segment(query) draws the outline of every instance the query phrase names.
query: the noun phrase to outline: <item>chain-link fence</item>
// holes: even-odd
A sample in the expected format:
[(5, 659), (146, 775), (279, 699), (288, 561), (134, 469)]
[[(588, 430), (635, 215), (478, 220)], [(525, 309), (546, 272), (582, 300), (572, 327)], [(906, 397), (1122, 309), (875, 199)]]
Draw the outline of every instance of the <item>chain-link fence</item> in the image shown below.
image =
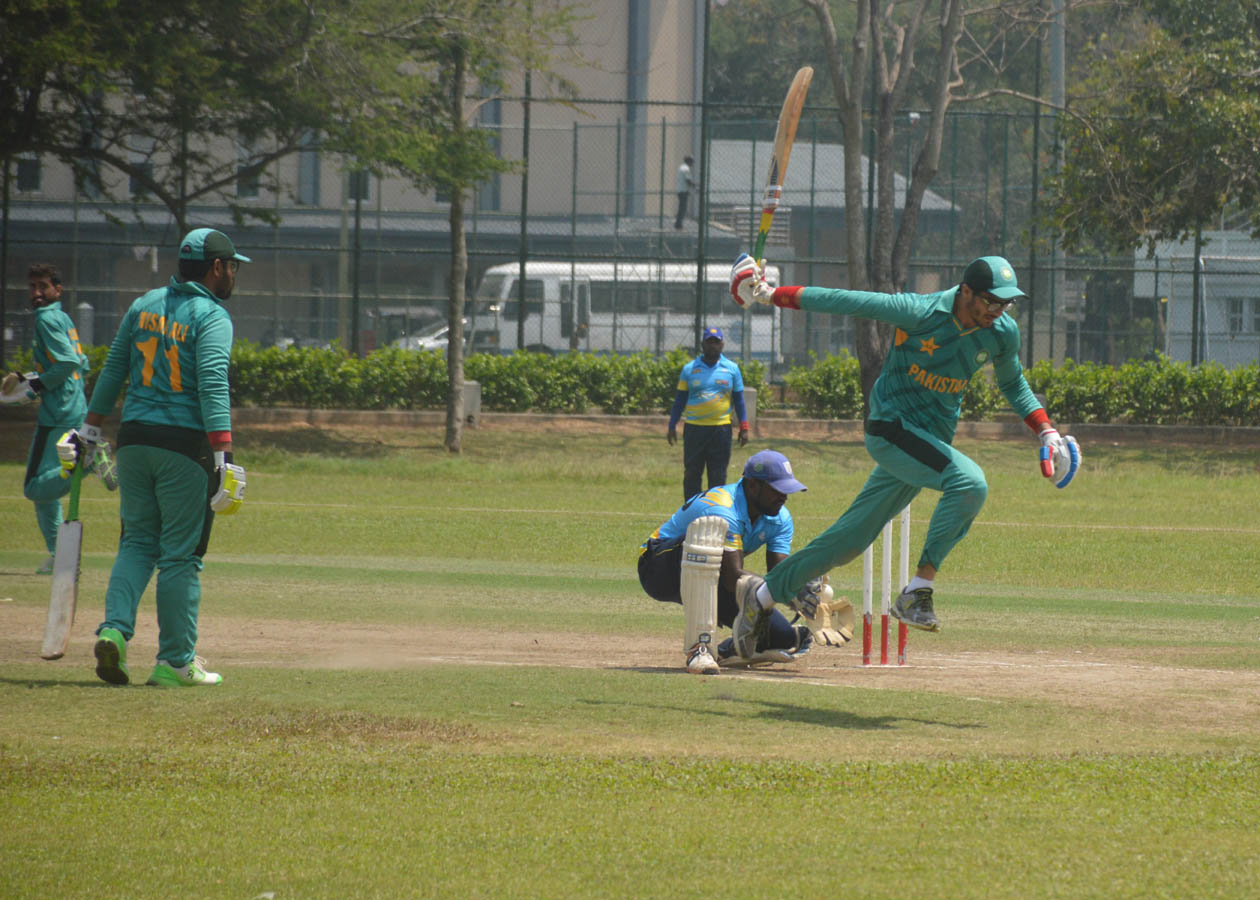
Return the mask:
[[(662, 352), (693, 344), (702, 325), (719, 325), (726, 334), (728, 356), (766, 361), (773, 379), (814, 355), (853, 349), (854, 329), (847, 317), (738, 310), (728, 299), (725, 276), (732, 258), (753, 243), (775, 127), (774, 117), (708, 122), (708, 146), (701, 149), (699, 109), (683, 104), (623, 104), (603, 121), (545, 116), (528, 132), (528, 182), (519, 173), (501, 176), (469, 196), (465, 216), (470, 261), (466, 334), (470, 351)], [(1066, 259), (1048, 242), (1032, 248), (1035, 182), (1032, 114), (957, 112), (947, 118), (938, 173), (925, 197), (906, 290), (926, 292), (952, 286), (969, 259), (991, 253), (1007, 256), (1032, 296), (1014, 309), (1025, 343), (1025, 362), (1064, 358), (1113, 364), (1162, 352), (1177, 360), (1218, 360), (1230, 366), (1260, 359), (1260, 245), (1225, 229), (1208, 235), (1197, 280), (1191, 247), (1164, 246), (1155, 258)], [(232, 225), (225, 209), (190, 209), (190, 223), (223, 226), (254, 263), (242, 269), (230, 308), (239, 338), (270, 345), (341, 345), (365, 352), (387, 345), (444, 348), (450, 254), (447, 200), (390, 179), (350, 177), (333, 160), (306, 153), (277, 165), (280, 194), (262, 190), (251, 202), (280, 217), (280, 225)], [(131, 300), (174, 274), (177, 238), (170, 213), (153, 203), (110, 207), (77, 193), (54, 164), (32, 174), (29, 159), (25, 171), (12, 173), (6, 222), (5, 351), (30, 344), (31, 315), (26, 306), (25, 266), (36, 260), (58, 264), (67, 281), (63, 305), (75, 317), (84, 343), (108, 343)], [(834, 113), (811, 108), (802, 121), (766, 255), (781, 282), (846, 287), (843, 149)], [(895, 188), (899, 204), (924, 137), (924, 121), (912, 112), (896, 123)], [(520, 125), (496, 124), (498, 146), (506, 157), (523, 158), (526, 134)], [(679, 167), (692, 156), (690, 187)], [(869, 213), (869, 183), (860, 202)]]

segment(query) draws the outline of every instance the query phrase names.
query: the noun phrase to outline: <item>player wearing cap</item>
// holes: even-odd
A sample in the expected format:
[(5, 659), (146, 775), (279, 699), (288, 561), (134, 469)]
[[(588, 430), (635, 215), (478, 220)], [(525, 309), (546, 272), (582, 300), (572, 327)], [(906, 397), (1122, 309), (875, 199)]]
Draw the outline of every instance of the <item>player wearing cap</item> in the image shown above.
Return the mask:
[(897, 598), (891, 612), (909, 626), (936, 632), (940, 626), (933, 608), (933, 580), (948, 554), (965, 535), (983, 505), (988, 489), (984, 473), (974, 461), (952, 446), (964, 391), (973, 374), (991, 361), (997, 384), (1015, 411), (1040, 438), (1040, 470), (1058, 487), (1066, 487), (1078, 470), (1081, 454), (1074, 438), (1061, 436), (1028, 386), (1019, 362), (1020, 335), (1017, 323), (1006, 312), (1023, 294), (1010, 263), (997, 255), (975, 259), (966, 267), (960, 284), (932, 294), (890, 294), (796, 286), (772, 288), (764, 282), (756, 262), (745, 254), (735, 261), (730, 291), (740, 306), (752, 302), (770, 303), (787, 309), (855, 315), (895, 324), (894, 342), (870, 395), (865, 445), (877, 465), (857, 497), (835, 523), (739, 598), (742, 610), (735, 632), (764, 626), (765, 610), (776, 600), (787, 600), (806, 582), (861, 555), (883, 527), (925, 487), (942, 492), (932, 515), (916, 573)]
[(84, 448), (100, 441), (101, 429), (125, 383), (128, 387), (116, 442), (123, 532), (107, 589), (104, 620), (98, 629), (95, 650), (98, 677), (113, 684), (130, 683), (125, 650), (134, 633), (138, 602), (157, 568), (156, 598), (159, 639), (156, 665), (147, 683), (164, 686), (201, 686), (221, 683), (221, 675), (207, 671), (195, 653), (200, 595), (199, 576), (215, 513), (234, 514), (244, 499), (245, 471), (233, 464), (228, 371), (233, 335), (231, 318), (222, 303), (232, 295), (239, 264), (251, 261), (237, 252), (227, 234), (203, 227), (186, 234), (179, 248), (179, 274), (167, 285), (139, 297), (124, 316), (90, 400), (85, 423), (58, 443), (64, 465), (72, 467)]
[(751, 574), (744, 569), (746, 558), (764, 545), (766, 552), (766, 571), (771, 571), (789, 555), (795, 528), (786, 504), (787, 495), (807, 490), (795, 477), (788, 458), (774, 450), (763, 450), (749, 457), (739, 481), (711, 489), (688, 500), (641, 545), (638, 566), (639, 580), (645, 592), (656, 600), (683, 604), (686, 621), (684, 646), (687, 671), (697, 674), (715, 674), (719, 666), (744, 662), (788, 662), (808, 651), (812, 643), (811, 627), (791, 625), (777, 610), (767, 615), (762, 642), (740, 654), (730, 637), (714, 650), (711, 637), (717, 626), (731, 627), (739, 612), (735, 594), (742, 579)]
[(702, 336), (702, 355), (683, 366), (677, 387), (676, 397), (669, 416), (667, 440), (672, 447), (677, 439), (677, 423), (684, 419), (683, 438), (684, 468), (683, 491), (685, 501), (700, 492), (702, 475), (707, 471), (707, 485), (709, 489), (725, 484), (730, 459), (732, 439), (731, 428), (733, 410), (739, 421), (738, 441), (741, 448), (747, 444), (749, 428), (744, 400), (742, 375), (737, 365), (722, 354), (724, 335), (719, 327), (705, 327)]
[[(89, 371), (88, 361), (82, 350), (74, 323), (61, 305), (63, 286), (59, 271), (48, 263), (35, 263), (28, 270), (29, 302), (34, 314), (33, 372), (8, 372), (0, 386), (0, 404), (17, 404), (38, 400), (40, 404), (35, 432), (29, 449), (23, 494), (33, 502), (37, 521), (49, 554), (35, 574), (52, 573), (57, 534), (63, 515), (60, 499), (70, 491), (71, 482), (63, 477), (56, 446), (57, 438), (82, 420), (86, 409), (83, 380)], [(95, 471), (112, 491), (116, 486), (107, 444), (102, 444), (88, 461), (85, 470)]]

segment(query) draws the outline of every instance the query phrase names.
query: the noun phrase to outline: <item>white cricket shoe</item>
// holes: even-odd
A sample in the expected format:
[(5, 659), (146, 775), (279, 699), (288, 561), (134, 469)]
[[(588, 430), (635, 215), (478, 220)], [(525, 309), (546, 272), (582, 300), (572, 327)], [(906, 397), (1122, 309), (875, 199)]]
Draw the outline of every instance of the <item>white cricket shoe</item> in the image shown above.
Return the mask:
[(702, 640), (696, 643), (688, 652), (685, 668), (688, 673), (693, 674), (711, 675), (719, 673), (719, 667), (712, 655), (707, 641)]

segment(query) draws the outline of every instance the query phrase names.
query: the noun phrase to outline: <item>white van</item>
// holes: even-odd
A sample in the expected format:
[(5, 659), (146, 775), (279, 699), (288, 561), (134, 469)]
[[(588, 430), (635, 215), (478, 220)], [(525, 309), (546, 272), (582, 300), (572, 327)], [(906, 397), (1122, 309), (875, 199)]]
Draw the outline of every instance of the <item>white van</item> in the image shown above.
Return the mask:
[[(544, 352), (584, 351), (628, 353), (646, 350), (659, 355), (678, 347), (696, 346), (696, 263), (532, 262), (526, 263), (525, 318), (521, 323), (518, 281), (521, 267), (516, 263), (496, 265), (486, 270), (468, 308), (473, 352), (511, 352), (519, 347)], [(708, 264), (700, 327), (719, 326), (725, 334), (724, 355), (737, 360), (743, 357), (745, 336), (750, 334), (750, 358), (769, 363), (782, 362), (780, 309), (761, 305), (743, 311), (729, 295), (730, 265)], [(779, 268), (769, 266), (766, 279), (776, 286), (779, 282)]]

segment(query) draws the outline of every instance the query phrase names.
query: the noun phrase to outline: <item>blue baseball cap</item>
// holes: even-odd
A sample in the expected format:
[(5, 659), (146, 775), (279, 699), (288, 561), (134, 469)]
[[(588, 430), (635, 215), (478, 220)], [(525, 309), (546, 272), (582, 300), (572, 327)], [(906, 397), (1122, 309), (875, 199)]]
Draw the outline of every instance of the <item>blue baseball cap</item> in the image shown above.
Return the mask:
[(976, 259), (969, 263), (964, 272), (962, 282), (971, 288), (976, 293), (981, 294), (988, 293), (999, 299), (1010, 300), (1027, 296), (1018, 286), (1013, 267), (1005, 258), (998, 256), (989, 256)]
[(794, 477), (790, 463), (784, 454), (771, 450), (764, 450), (756, 453), (748, 459), (744, 468), (743, 477), (767, 482), (772, 488), (784, 494), (788, 494), (807, 490), (806, 486)]
[(222, 232), (211, 228), (200, 228), (189, 232), (180, 243), (179, 259), (184, 260), (209, 261), (216, 259), (234, 259), (241, 262), (251, 262), (250, 258), (239, 254), (230, 238)]
[(702, 335), (702, 340), (715, 339), (722, 341), (724, 341), (724, 335), (722, 330), (720, 327), (712, 326), (704, 328)]

